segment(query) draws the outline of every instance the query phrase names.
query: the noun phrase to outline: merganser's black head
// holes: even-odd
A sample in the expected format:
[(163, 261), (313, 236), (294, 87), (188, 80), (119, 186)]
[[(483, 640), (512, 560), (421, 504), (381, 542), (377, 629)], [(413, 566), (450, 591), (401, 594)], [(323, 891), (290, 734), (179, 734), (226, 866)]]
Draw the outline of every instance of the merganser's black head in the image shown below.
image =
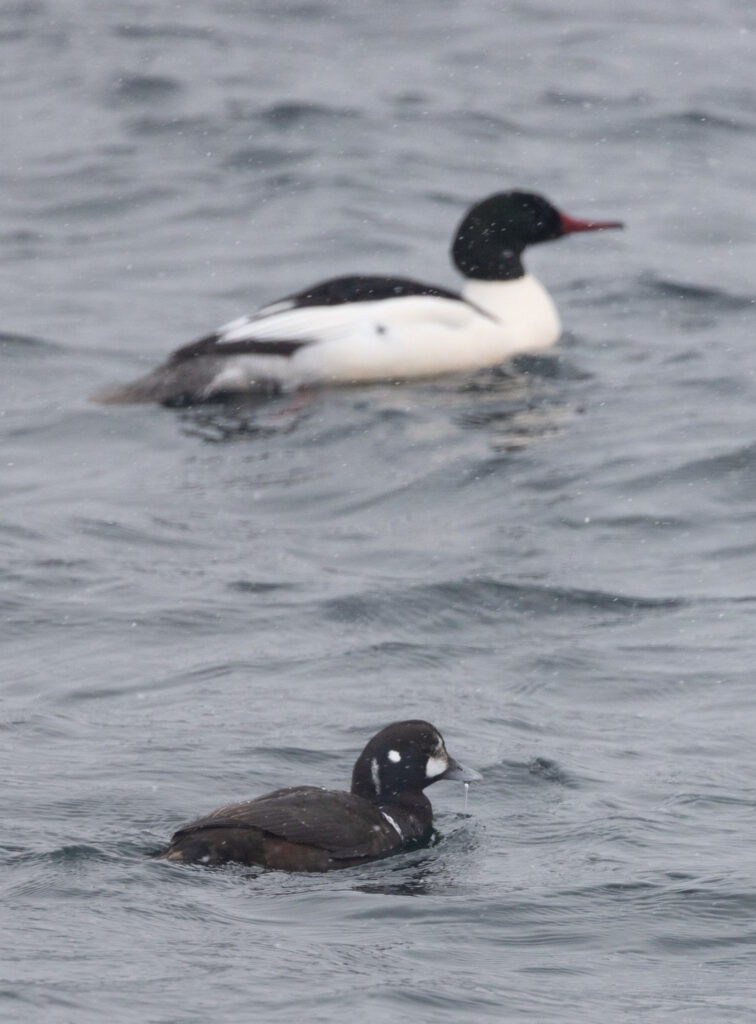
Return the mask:
[(571, 233), (624, 227), (619, 221), (589, 221), (576, 219), (561, 213), (547, 200), (537, 194), (519, 191), (510, 191), (495, 194), (475, 204), (467, 213), (459, 226), (452, 247), (452, 259), (464, 277), (482, 280), (509, 280), (522, 276), (524, 272), (520, 256), (528, 245), (557, 239)]
[(391, 724), (384, 728), (370, 740), (356, 761), (352, 777), (351, 793), (375, 802), (384, 803), (394, 798), (420, 793), (428, 786), (443, 779), (467, 782), (480, 780), (480, 773), (461, 765), (447, 753), (442, 736), (434, 726), (423, 720), (410, 720)]

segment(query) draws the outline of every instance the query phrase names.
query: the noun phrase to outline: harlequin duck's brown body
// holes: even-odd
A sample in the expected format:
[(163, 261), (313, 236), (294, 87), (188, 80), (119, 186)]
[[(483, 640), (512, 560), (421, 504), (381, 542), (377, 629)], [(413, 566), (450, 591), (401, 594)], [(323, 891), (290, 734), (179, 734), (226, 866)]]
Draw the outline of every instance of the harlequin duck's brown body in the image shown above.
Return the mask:
[(224, 806), (176, 831), (161, 859), (215, 866), (231, 862), (289, 871), (323, 871), (344, 868), (387, 856), (428, 840), (432, 831), (432, 806), (422, 790), (441, 779), (472, 781), (482, 778), (476, 771), (465, 768), (448, 755), (441, 734), (428, 722), (414, 720), (390, 724), (371, 739), (355, 763), (350, 792), (303, 786), (281, 789), (250, 801)]

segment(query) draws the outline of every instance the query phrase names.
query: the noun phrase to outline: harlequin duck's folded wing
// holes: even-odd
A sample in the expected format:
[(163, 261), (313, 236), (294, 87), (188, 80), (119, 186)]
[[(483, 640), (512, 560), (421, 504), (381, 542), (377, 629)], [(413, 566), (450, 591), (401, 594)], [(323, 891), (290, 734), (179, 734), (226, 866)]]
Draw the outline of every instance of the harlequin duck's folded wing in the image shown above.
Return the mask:
[(377, 857), (396, 850), (402, 840), (377, 806), (348, 792), (299, 787), (281, 792), (272, 799), (263, 798), (255, 809), (256, 826), (289, 842), (325, 849), (336, 859), (352, 859), (364, 857)]
[(260, 806), (270, 800), (286, 799), (293, 793), (305, 794), (323, 792), (318, 787), (303, 786), (299, 787), (290, 787), (274, 791), (254, 800), (225, 805), (216, 809), (205, 816), (188, 823), (175, 832), (170, 841), (175, 842), (189, 835), (203, 830), (236, 827), (262, 828), (258, 820)]
[(338, 860), (380, 857), (395, 850), (402, 844), (403, 838), (396, 824), (391, 822), (378, 807), (363, 799), (344, 791), (325, 790), (309, 786), (301, 786), (275, 791), (255, 800), (222, 807), (180, 829), (171, 839), (172, 845), (200, 832), (232, 828), (257, 830), (291, 843), (323, 850)]

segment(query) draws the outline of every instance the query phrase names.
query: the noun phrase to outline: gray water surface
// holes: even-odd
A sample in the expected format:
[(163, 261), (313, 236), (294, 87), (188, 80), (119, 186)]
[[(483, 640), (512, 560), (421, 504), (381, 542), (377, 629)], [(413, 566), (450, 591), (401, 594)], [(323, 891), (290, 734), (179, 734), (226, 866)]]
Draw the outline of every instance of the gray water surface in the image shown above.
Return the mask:
[[(0, 1014), (18, 1022), (371, 1021), (752, 1022), (755, 1007), (756, 889), (754, 885), (756, 520), (753, 170), (755, 153), (754, 8), (742, 1), (614, 5), (585, 0), (506, 5), (486, 0), (368, 4), (188, 0), (182, 3), (9, 0), (0, 11), (3, 143), (0, 187), (3, 678), (1, 714), (3, 964), (0, 968)], [(334, 273), (392, 272), (455, 285), (446, 249), (466, 205), (494, 190), (518, 186), (541, 191), (574, 216), (624, 218), (627, 232), (578, 237), (533, 251), (528, 264), (553, 292), (567, 330), (555, 354), (480, 374), (405, 385), (337, 389), (264, 403), (190, 410), (96, 407), (86, 396), (151, 368), (172, 349), (261, 304)], [(425, 850), (324, 877), (183, 869), (149, 860), (179, 824), (218, 805), (294, 782), (346, 787), (357, 751), (388, 720), (429, 717), (457, 757), (484, 772), (465, 813), (462, 786), (433, 787), (439, 842)]]

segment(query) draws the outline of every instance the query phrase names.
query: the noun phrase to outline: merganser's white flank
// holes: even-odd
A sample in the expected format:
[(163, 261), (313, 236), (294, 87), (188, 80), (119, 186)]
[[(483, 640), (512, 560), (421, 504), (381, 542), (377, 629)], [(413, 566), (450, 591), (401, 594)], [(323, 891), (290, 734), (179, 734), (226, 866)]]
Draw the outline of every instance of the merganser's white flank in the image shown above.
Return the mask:
[(462, 220), (452, 246), (453, 261), (467, 280), (460, 294), (404, 278), (361, 275), (331, 279), (222, 326), (215, 333), (174, 352), (167, 362), (142, 379), (96, 396), (103, 403), (157, 402), (180, 404), (210, 400), (235, 393), (269, 389), (291, 389), (314, 384), (398, 380), (479, 369), (498, 364), (515, 355), (546, 350), (556, 343), (562, 331), (558, 313), (546, 289), (522, 268), (521, 255), (527, 245), (559, 238), (569, 233), (623, 227), (619, 222), (580, 221), (558, 212), (547, 200), (529, 192), (498, 193), (474, 205)]

